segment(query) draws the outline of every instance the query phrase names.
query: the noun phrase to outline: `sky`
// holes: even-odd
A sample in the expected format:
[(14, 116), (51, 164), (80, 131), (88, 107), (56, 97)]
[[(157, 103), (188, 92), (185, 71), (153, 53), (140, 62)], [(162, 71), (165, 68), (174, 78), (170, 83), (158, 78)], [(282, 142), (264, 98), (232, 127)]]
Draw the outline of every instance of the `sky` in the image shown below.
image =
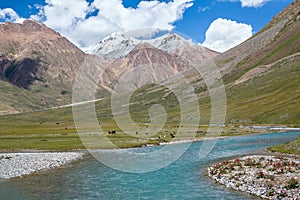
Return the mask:
[(142, 37), (145, 32), (141, 30), (154, 30), (162, 30), (173, 31), (177, 33), (182, 34), (196, 42), (216, 51), (223, 52), (237, 45), (250, 37), (261, 29), (277, 14), (285, 7), (294, 1), (292, 0), (122, 0), (13, 0), (0, 0), (0, 24), (8, 21), (21, 23), (26, 19), (33, 19), (41, 22), (63, 35), (80, 48), (84, 48), (96, 44), (108, 35), (114, 32), (127, 32), (134, 31), (142, 35), (136, 35)]

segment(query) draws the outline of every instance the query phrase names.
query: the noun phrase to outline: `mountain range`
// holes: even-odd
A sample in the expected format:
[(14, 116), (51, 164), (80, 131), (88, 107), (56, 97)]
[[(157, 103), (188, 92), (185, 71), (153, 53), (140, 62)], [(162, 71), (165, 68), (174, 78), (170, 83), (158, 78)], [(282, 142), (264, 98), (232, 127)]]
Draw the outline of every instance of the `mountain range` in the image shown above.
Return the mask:
[(105, 38), (97, 44), (88, 48), (85, 48), (84, 51), (89, 54), (93, 54), (100, 57), (109, 58), (118, 58), (123, 57), (127, 55), (138, 45), (142, 43), (146, 43), (156, 48), (168, 53), (176, 53), (181, 49), (188, 46), (189, 47), (205, 49), (209, 53), (213, 56), (217, 55), (218, 53), (207, 48), (205, 48), (199, 45), (194, 43), (190, 40), (186, 40), (181, 35), (168, 33), (154, 39), (145, 40), (137, 39), (122, 33), (115, 32)]
[[(124, 77), (134, 81), (135, 87), (144, 99), (142, 104), (153, 101), (158, 102), (162, 101), (161, 96), (152, 95), (154, 91), (163, 94), (164, 90), (151, 85), (140, 88), (149, 77), (136, 72), (143, 66), (150, 66), (155, 80), (175, 84), (182, 75), (194, 87), (202, 107), (203, 119), (205, 123), (210, 117), (210, 106), (205, 105), (209, 102), (209, 96), (201, 75), (195, 70), (195, 66), (200, 67), (209, 72), (213, 64), (220, 72), (226, 89), (227, 101), (227, 123), (244, 123), (285, 124), (300, 125), (299, 93), (300, 75), (300, 7), (299, 0), (296, 0), (277, 15), (259, 32), (241, 44), (221, 54), (208, 49), (183, 38), (176, 34), (169, 34), (150, 40), (139, 40), (121, 33), (114, 33), (95, 45), (82, 51), (58, 33), (40, 23), (28, 19), (22, 24), (6, 23), (0, 25), (0, 88), (3, 94), (0, 98), (0, 110), (1, 114), (32, 111), (71, 103), (72, 88), (76, 73), (83, 63), (93, 63), (105, 71), (97, 84), (97, 97), (108, 97), (120, 78)], [(207, 58), (213, 59), (213, 63), (206, 63)], [(132, 77), (132, 74), (141, 74), (139, 77)]]
[[(106, 71), (101, 75), (100, 82), (96, 84), (98, 88), (97, 93), (98, 98), (106, 96), (113, 90), (115, 82), (123, 75), (140, 65), (149, 65), (158, 64), (166, 67), (157, 68), (153, 71), (155, 76), (159, 76), (159, 80), (165, 79), (179, 73), (191, 67), (190, 62), (179, 57), (179, 53), (191, 54), (197, 49), (202, 52), (201, 57), (205, 57), (208, 51), (210, 56), (214, 56), (219, 53), (204, 48), (184, 39), (176, 34), (169, 34), (152, 40), (146, 41), (138, 40), (120, 33), (114, 33), (110, 36), (104, 39), (98, 44), (88, 49), (84, 52), (58, 33), (38, 22), (31, 20), (26, 20), (21, 24), (8, 22), (0, 25), (0, 83), (3, 91), (12, 91), (1, 96), (0, 103), (0, 111), (2, 114), (36, 110), (69, 104), (71, 103), (72, 88), (77, 72), (82, 65), (87, 65), (92, 63)], [(11, 98), (11, 94), (17, 94), (18, 98)], [(18, 99), (27, 99), (20, 104)], [(137, 88), (142, 84), (137, 83)]]

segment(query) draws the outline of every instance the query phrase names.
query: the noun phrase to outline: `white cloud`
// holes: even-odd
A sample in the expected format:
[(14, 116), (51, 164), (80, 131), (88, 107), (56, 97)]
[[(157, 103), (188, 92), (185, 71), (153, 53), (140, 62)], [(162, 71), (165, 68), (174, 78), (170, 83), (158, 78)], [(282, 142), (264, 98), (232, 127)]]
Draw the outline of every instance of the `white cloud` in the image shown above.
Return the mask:
[(239, 44), (247, 39), (252, 36), (252, 26), (247, 24), (239, 23), (238, 22), (226, 19), (219, 18), (214, 21), (213, 21), (208, 29), (205, 34), (206, 38), (202, 45), (206, 47), (219, 52), (223, 52)]
[[(121, 0), (95, 0), (90, 4), (84, 0), (71, 0), (67, 1), (57, 0), (46, 0), (46, 5), (40, 9), (40, 13), (31, 17), (41, 21), (70, 39), (71, 41), (80, 46), (88, 46), (97, 43), (104, 37), (113, 32), (118, 31), (125, 32), (145, 28), (153, 28), (165, 30), (172, 30), (174, 27), (173, 23), (176, 21), (181, 19), (185, 10), (193, 5), (193, 0), (175, 0), (167, 2), (159, 2), (158, 0), (148, 1), (141, 1), (137, 6), (137, 8), (125, 8)], [(95, 11), (99, 11), (96, 16), (90, 16)]]
[(47, 6), (44, 7), (44, 13), (46, 20), (45, 22), (48, 26), (58, 30), (63, 29), (66, 27), (71, 27), (76, 24), (78, 20), (84, 20), (88, 11), (88, 4), (86, 1), (80, 0), (70, 0), (66, 1), (58, 0), (46, 0)]
[(270, 0), (240, 0), (242, 4), (242, 7), (255, 7), (255, 8), (263, 6), (263, 5), (269, 1)]
[(4, 22), (8, 21), (20, 23), (24, 21), (25, 20), (24, 18), (20, 18), (19, 16), (13, 9), (9, 8), (4, 8), (6, 9), (0, 9), (0, 21)]
[(242, 7), (252, 7), (256, 8), (261, 7), (266, 4), (266, 3), (270, 1), (271, 0), (217, 0), (220, 1), (224, 1), (237, 2), (241, 2)]

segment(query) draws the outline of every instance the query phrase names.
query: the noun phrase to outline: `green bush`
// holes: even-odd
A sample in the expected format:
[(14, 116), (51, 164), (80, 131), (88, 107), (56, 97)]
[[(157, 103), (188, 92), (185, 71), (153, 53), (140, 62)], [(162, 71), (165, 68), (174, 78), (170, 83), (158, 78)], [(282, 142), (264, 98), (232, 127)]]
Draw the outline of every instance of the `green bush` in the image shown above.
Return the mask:
[(298, 180), (294, 178), (292, 178), (288, 181), (288, 185), (285, 187), (288, 189), (292, 189), (299, 188), (300, 186)]

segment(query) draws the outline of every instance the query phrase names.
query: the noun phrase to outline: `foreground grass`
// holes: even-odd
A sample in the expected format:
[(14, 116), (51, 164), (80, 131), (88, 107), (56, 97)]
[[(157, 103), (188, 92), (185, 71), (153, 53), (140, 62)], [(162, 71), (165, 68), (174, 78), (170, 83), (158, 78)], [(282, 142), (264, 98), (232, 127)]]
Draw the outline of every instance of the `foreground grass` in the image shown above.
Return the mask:
[(278, 145), (268, 148), (267, 150), (274, 152), (279, 152), (283, 153), (292, 154), (300, 155), (300, 135), (297, 139), (291, 142), (289, 142), (285, 144)]

